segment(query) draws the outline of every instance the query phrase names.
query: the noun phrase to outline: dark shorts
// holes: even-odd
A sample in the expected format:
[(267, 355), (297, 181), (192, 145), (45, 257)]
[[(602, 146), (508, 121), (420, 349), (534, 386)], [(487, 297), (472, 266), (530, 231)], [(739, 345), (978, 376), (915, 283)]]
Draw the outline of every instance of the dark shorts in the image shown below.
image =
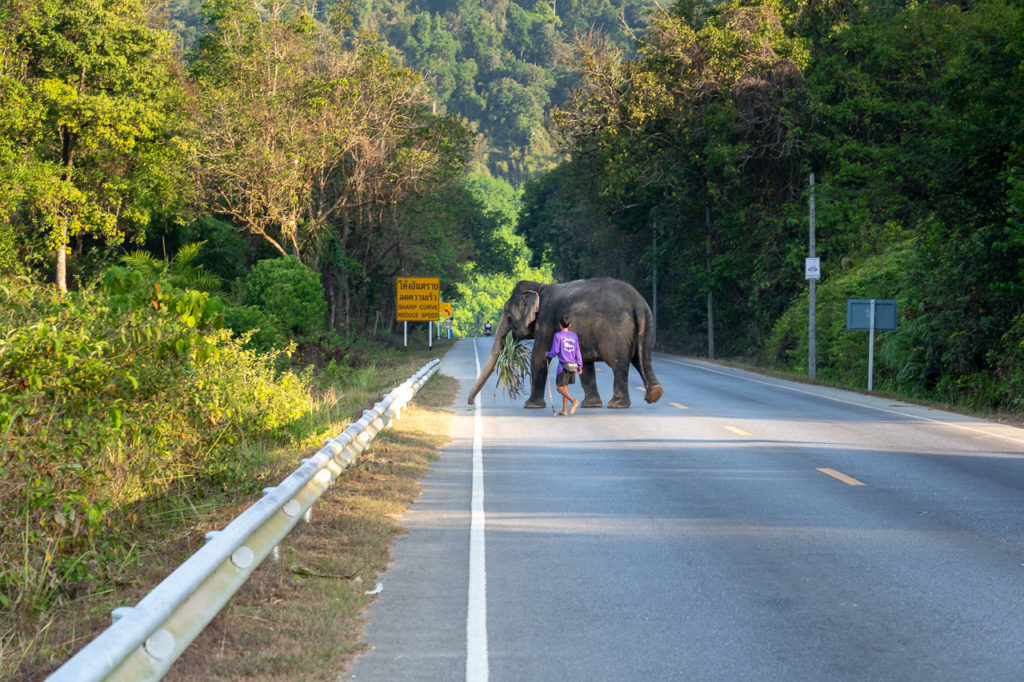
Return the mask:
[(556, 386), (566, 386), (575, 383), (576, 379), (576, 373), (572, 372), (562, 371), (557, 374), (556, 381)]

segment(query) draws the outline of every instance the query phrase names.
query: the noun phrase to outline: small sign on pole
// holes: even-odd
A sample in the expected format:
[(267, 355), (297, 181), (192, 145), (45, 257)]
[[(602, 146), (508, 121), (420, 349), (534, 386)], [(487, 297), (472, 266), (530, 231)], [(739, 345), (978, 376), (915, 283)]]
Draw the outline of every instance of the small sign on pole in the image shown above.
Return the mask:
[(873, 391), (873, 369), (874, 337), (875, 331), (892, 331), (896, 329), (897, 315), (897, 300), (858, 299), (847, 299), (847, 330), (869, 330), (868, 392)]
[(820, 258), (816, 257), (805, 258), (805, 280), (817, 280), (821, 278), (820, 262)]

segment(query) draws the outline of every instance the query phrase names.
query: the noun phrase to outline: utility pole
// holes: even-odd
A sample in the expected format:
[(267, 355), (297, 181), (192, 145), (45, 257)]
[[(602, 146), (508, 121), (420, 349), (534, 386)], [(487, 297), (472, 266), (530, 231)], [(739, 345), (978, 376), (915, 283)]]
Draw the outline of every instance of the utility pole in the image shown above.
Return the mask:
[(708, 341), (708, 358), (713, 360), (715, 356), (714, 333), (713, 297), (712, 284), (711, 247), (711, 235), (710, 212), (709, 206), (706, 205), (705, 209), (706, 227), (706, 265), (708, 276), (707, 307)]
[(657, 240), (657, 225), (656, 218), (652, 218), (653, 265), (652, 307), (653, 305), (652, 316), (653, 314), (652, 346), (656, 344), (657, 332), (658, 309), (657, 300), (658, 278), (658, 263)]
[[(817, 278), (809, 278), (809, 325), (808, 348), (808, 370), (810, 379), (816, 379), (816, 288)], [(816, 258), (815, 208), (814, 184), (815, 180), (813, 171), (809, 177), (810, 194), (809, 199), (809, 257), (812, 259)], [(815, 274), (820, 274), (820, 270)]]

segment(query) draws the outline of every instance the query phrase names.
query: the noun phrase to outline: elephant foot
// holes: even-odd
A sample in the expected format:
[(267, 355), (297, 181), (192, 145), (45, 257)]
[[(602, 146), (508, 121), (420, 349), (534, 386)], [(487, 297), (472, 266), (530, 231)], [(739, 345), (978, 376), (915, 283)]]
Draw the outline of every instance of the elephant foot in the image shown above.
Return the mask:
[(622, 409), (629, 408), (631, 404), (629, 398), (618, 399), (620, 398), (614, 398), (608, 403), (607, 407), (611, 409)]
[(662, 397), (663, 393), (663, 389), (660, 384), (656, 384), (646, 392), (645, 399), (647, 403), (655, 403)]
[(524, 404), (524, 408), (532, 409), (545, 408), (546, 404), (543, 398), (532, 398), (527, 400)]
[(581, 404), (581, 407), (586, 408), (599, 408), (603, 406), (603, 401), (599, 398), (587, 398), (585, 397)]

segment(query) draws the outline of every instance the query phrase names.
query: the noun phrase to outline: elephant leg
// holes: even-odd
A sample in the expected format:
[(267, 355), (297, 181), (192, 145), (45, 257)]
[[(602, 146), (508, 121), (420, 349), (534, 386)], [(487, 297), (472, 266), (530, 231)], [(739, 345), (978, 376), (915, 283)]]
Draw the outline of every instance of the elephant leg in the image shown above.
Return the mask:
[(535, 341), (532, 359), (531, 384), (531, 393), (529, 398), (524, 404), (524, 408), (542, 408), (546, 407), (544, 395), (544, 388), (547, 382), (549, 367), (547, 358), (543, 348), (538, 349), (538, 345)]
[(584, 398), (581, 404), (582, 407), (602, 407), (603, 403), (598, 392), (594, 362), (584, 362), (581, 369), (580, 376), (580, 382), (584, 390)]
[(608, 408), (626, 408), (630, 407), (631, 402), (629, 394), (628, 377), (629, 378), (629, 360), (618, 360), (613, 362), (608, 363), (613, 370), (614, 378), (614, 390), (613, 397), (608, 403)]
[[(655, 379), (651, 379), (653, 372), (647, 372), (648, 379), (645, 385), (645, 401), (649, 403), (657, 402), (663, 396), (663, 386)], [(645, 371), (641, 364), (639, 357), (635, 357), (631, 363), (637, 370), (641, 377), (645, 377)]]

